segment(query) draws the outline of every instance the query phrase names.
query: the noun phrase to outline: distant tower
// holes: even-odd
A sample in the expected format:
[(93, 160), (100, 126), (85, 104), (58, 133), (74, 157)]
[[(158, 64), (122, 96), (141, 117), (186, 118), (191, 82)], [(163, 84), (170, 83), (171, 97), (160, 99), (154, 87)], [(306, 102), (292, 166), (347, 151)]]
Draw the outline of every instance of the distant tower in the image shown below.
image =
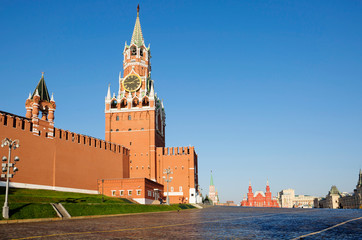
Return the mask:
[(247, 198), (249, 206), (253, 206), (253, 199), (254, 195), (252, 191), (251, 181), (249, 181), (249, 185), (248, 190)]
[(157, 167), (160, 167), (156, 161), (156, 147), (165, 147), (165, 112), (162, 100), (155, 93), (153, 80), (151, 80), (151, 57), (150, 46), (146, 47), (143, 36), (139, 16), (139, 7), (137, 7), (137, 16), (131, 40), (130, 45), (125, 44), (123, 51), (123, 78), (121, 72), (119, 75), (119, 83), (118, 94), (111, 95), (111, 90), (109, 85), (105, 102), (105, 140), (119, 144), (131, 149), (132, 153), (130, 159), (130, 176), (133, 178), (145, 177), (155, 181), (161, 176), (157, 176)]
[(266, 206), (270, 206), (271, 204), (272, 197), (272, 193), (270, 192), (270, 188), (268, 180), (267, 181), (266, 187), (265, 198), (265, 202)]
[(217, 202), (217, 197), (215, 187), (213, 181), (212, 171), (211, 170), (211, 175), (209, 189), (209, 198), (212, 202), (214, 206)]
[(359, 175), (359, 179), (357, 185), (356, 186), (357, 188), (361, 188), (362, 186), (362, 170), (360, 169)]
[[(47, 89), (44, 78), (44, 72), (43, 72), (40, 80), (32, 95), (29, 92), (29, 96), (25, 103), (26, 111), (26, 117), (32, 120), (32, 125), (33, 123), (32, 130), (34, 135), (38, 135), (45, 134), (46, 137), (51, 138), (54, 136), (54, 113), (56, 106), (53, 95), (49, 97), (48, 89)], [(39, 117), (40, 111), (42, 115)]]

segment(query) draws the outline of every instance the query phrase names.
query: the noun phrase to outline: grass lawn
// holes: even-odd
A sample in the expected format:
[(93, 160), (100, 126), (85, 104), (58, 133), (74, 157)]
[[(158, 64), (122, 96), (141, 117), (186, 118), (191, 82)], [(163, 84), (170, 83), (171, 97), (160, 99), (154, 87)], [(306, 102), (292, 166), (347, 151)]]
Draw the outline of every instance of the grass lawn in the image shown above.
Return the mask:
[(79, 216), (98, 215), (119, 214), (132, 213), (151, 212), (168, 211), (172, 211), (186, 209), (195, 208), (191, 205), (185, 204), (159, 205), (151, 205), (129, 204), (122, 204), (122, 205), (114, 203), (104, 204), (92, 204), (82, 203), (78, 204), (68, 203), (63, 205), (67, 210), (71, 216)]
[[(50, 203), (62, 203), (71, 216), (79, 216), (102, 215), (112, 214), (135, 213), (147, 212), (168, 211), (194, 208), (193, 206), (188, 204), (160, 205), (142, 205), (133, 203), (127, 199), (115, 198), (104, 196), (104, 202), (102, 202), (102, 196), (90, 194), (74, 193), (45, 190), (44, 190), (9, 188), (9, 195), (10, 219), (52, 218), (57, 217), (57, 216)], [(0, 186), (0, 205), (3, 206), (5, 195), (5, 188)], [(0, 216), (0, 220), (4, 219)]]
[[(10, 209), (9, 213), (10, 217), (9, 219), (13, 220), (14, 219), (22, 219), (43, 218), (54, 218), (58, 217), (52, 206), (48, 203), (10, 203), (9, 205)], [(1, 214), (0, 219), (0, 220), (4, 220)]]

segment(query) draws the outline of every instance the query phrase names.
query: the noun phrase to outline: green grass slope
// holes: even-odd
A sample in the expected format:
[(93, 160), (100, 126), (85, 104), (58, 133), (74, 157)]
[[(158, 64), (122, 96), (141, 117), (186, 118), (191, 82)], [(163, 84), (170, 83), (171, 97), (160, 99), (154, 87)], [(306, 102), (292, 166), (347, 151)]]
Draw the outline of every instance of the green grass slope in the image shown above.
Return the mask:
[[(9, 188), (9, 195), (10, 219), (52, 218), (57, 217), (57, 216), (50, 203), (62, 203), (71, 216), (83, 216), (98, 215), (119, 214), (130, 213), (153, 212), (178, 210), (194, 208), (192, 205), (185, 204), (163, 205), (143, 205), (135, 204), (126, 199), (103, 196), (104, 201), (102, 203), (102, 196), (98, 195), (77, 193), (63, 192), (47, 190), (24, 189), (14, 188)], [(0, 206), (3, 206), (5, 195), (5, 188), (0, 186)], [(0, 220), (4, 219), (0, 216)]]

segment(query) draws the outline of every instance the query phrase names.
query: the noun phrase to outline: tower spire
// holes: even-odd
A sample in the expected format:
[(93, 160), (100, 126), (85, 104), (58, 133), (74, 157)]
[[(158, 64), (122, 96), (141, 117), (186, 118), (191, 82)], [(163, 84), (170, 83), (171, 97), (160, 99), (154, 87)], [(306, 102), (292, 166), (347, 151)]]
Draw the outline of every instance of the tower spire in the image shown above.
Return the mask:
[(362, 169), (360, 169), (359, 175), (359, 179), (357, 185), (357, 187), (362, 187)]
[(111, 93), (110, 89), (110, 85), (109, 83), (108, 88), (106, 99), (109, 100), (111, 99)]
[(40, 81), (39, 81), (37, 86), (32, 95), (31, 100), (35, 95), (39, 95), (41, 101), (45, 101), (50, 102), (50, 99), (47, 87), (45, 83), (44, 76), (44, 72), (42, 72), (42, 75)]
[(211, 172), (211, 177), (210, 182), (210, 186), (214, 186), (212, 173), (212, 169)]
[(131, 45), (134, 44), (139, 47), (143, 45), (144, 45), (144, 41), (139, 18), (139, 4), (137, 7), (137, 16), (134, 29), (131, 40)]

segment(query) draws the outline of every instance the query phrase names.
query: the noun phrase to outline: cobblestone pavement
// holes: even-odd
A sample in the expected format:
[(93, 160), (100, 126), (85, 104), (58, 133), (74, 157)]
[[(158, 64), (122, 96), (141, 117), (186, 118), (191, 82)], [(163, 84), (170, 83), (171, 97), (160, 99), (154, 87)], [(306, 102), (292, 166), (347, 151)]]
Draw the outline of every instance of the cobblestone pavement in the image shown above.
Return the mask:
[(206, 209), (188, 210), (178, 212), (156, 213), (87, 219), (78, 219), (50, 222), (4, 224), (0, 225), (0, 239), (85, 239), (89, 240), (94, 239), (291, 239), (314, 233), (302, 239), (362, 239), (362, 210), (340, 210), (318, 209), (284, 209), (228, 207), (211, 207)]

